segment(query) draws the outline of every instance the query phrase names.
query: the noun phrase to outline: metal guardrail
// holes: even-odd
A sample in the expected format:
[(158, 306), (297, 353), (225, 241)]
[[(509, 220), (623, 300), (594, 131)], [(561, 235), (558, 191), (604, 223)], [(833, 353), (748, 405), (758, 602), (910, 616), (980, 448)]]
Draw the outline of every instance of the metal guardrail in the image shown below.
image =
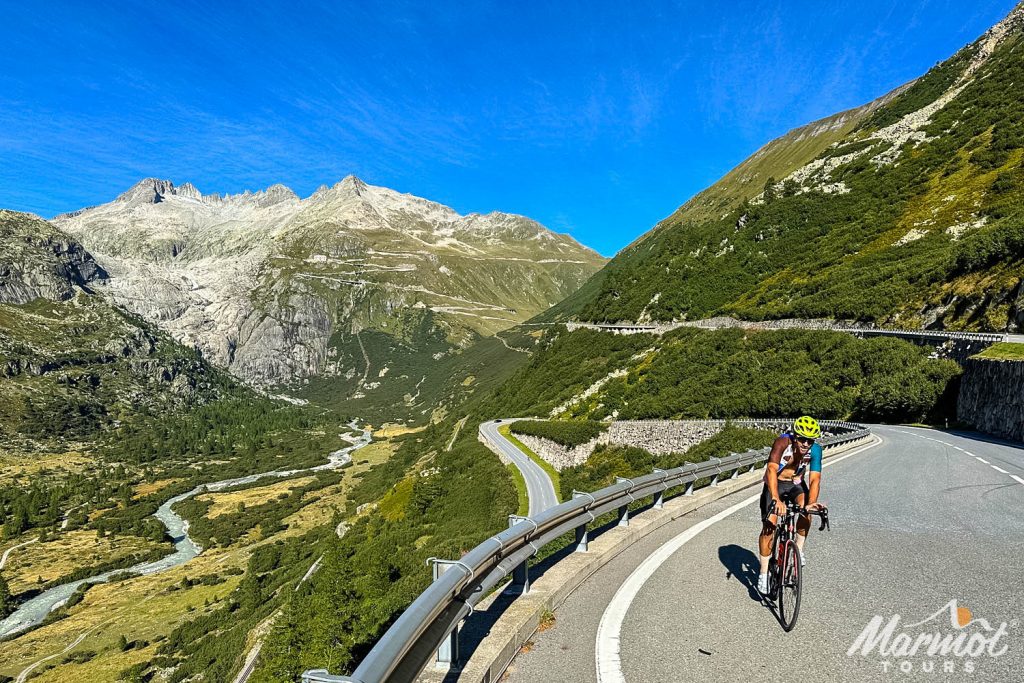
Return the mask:
[[(768, 458), (768, 447), (655, 472), (631, 480), (625, 479), (593, 493), (575, 492), (572, 499), (542, 512), (531, 519), (510, 515), (510, 528), (480, 543), (458, 560), (428, 560), (434, 567), (434, 581), (411, 604), (379, 640), (350, 676), (333, 675), (322, 669), (306, 671), (302, 677), (304, 683), (412, 683), (437, 652), (440, 662), (457, 660), (457, 628), (461, 621), (473, 612), (473, 607), (494, 588), (509, 577), (523, 593), (529, 590), (528, 562), (544, 546), (569, 532), (575, 532), (577, 552), (586, 552), (590, 533), (587, 525), (606, 513), (617, 512), (620, 527), (629, 525), (629, 504), (651, 496), (655, 508), (662, 507), (666, 490), (686, 486), (685, 496), (692, 494), (694, 482), (710, 477), (712, 486), (729, 474), (734, 478), (744, 469), (752, 470)], [(857, 423), (824, 421), (823, 427), (834, 434), (818, 441), (827, 449), (865, 438), (871, 434), (866, 427)], [(735, 420), (730, 422), (766, 424), (775, 420)]]
[[(739, 327), (750, 327), (767, 331), (779, 331), (793, 329), (821, 330), (852, 334), (856, 336), (888, 336), (959, 341), (975, 341), (989, 343), (996, 343), (1008, 341), (1009, 335), (1002, 333), (989, 333), (934, 330), (876, 328), (864, 327), (838, 327), (812, 324), (802, 325), (782, 324), (771, 321), (737, 321)], [(647, 324), (615, 323), (586, 323), (570, 322), (565, 324), (570, 330), (574, 327), (594, 329), (612, 332), (648, 332), (656, 334), (685, 325), (679, 323)], [(684, 326), (706, 329), (721, 329), (717, 326), (712, 324), (700, 324), (704, 321), (695, 321)]]
[(858, 335), (883, 336), (900, 336), (965, 341), (975, 341), (993, 343), (1005, 341), (1007, 335), (1000, 333), (984, 333), (968, 332), (921, 330), (903, 330), (872, 328), (837, 328), (832, 331), (843, 332)]

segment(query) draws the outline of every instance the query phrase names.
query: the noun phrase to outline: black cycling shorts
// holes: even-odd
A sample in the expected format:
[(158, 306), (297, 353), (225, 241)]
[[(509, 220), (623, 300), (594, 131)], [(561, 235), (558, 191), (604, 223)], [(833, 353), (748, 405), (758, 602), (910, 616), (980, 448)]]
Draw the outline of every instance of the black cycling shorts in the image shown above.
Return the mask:
[[(777, 481), (779, 497), (782, 501), (788, 505), (795, 502), (797, 497), (801, 494), (808, 494), (808, 489), (802, 479), (800, 484), (791, 481), (783, 480)], [(764, 519), (770, 514), (774, 514), (774, 504), (766, 482), (762, 490), (760, 501), (760, 506), (762, 514), (762, 519)]]

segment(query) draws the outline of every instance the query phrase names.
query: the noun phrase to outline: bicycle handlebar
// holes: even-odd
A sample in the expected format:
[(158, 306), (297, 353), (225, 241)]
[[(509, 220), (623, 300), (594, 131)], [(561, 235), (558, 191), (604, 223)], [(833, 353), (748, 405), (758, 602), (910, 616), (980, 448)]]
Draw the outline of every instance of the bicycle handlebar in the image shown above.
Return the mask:
[[(819, 527), (819, 532), (826, 529), (830, 530), (830, 525), (828, 515), (828, 510), (825, 506), (817, 510), (812, 510), (793, 504), (787, 504), (787, 516), (790, 512), (795, 515), (818, 515), (821, 519), (821, 523)], [(772, 514), (777, 514), (774, 512), (769, 512), (765, 519)]]
[(791, 508), (795, 514), (810, 515), (818, 515), (821, 519), (821, 524), (819, 527), (819, 531), (830, 529), (828, 514), (828, 510), (825, 506), (817, 510), (810, 510), (797, 506), (792, 506)]

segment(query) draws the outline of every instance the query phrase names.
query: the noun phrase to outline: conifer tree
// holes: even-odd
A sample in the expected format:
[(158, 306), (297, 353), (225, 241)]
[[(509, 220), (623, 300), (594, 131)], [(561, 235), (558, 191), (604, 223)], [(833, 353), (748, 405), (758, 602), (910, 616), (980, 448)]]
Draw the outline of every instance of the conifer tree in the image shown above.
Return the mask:
[(0, 618), (4, 618), (13, 612), (15, 608), (8, 584), (5, 578), (0, 574)]

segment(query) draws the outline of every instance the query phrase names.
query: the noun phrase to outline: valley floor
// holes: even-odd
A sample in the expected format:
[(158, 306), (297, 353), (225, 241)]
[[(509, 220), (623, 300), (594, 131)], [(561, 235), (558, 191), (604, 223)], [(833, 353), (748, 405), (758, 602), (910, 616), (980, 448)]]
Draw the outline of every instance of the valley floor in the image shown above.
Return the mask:
[[(0, 643), (0, 681), (6, 676), (20, 681), (28, 678), (45, 683), (73, 680), (85, 683), (115, 681), (130, 666), (153, 660), (161, 643), (181, 624), (219, 609), (243, 580), (248, 562), (254, 550), (332, 523), (338, 510), (345, 510), (348, 491), (369, 468), (388, 459), (395, 448), (389, 440), (378, 441), (355, 452), (352, 466), (344, 470), (341, 482), (303, 494), (302, 507), (282, 520), (283, 529), (264, 536), (257, 527), (225, 547), (212, 547), (186, 563), (163, 572), (90, 587), (82, 602), (69, 609), (66, 617)], [(59, 535), (44, 543), (20, 538), (0, 544), (0, 552), (12, 549), (4, 572), (14, 594), (30, 586), (36, 573), (45, 578), (97, 560), (107, 561), (149, 543), (131, 536), (99, 539), (94, 531), (81, 530)], [(201, 494), (201, 498), (212, 503), (206, 514), (211, 519), (240, 508), (270, 502), (308, 483), (311, 477), (303, 476), (261, 483), (239, 491)]]

